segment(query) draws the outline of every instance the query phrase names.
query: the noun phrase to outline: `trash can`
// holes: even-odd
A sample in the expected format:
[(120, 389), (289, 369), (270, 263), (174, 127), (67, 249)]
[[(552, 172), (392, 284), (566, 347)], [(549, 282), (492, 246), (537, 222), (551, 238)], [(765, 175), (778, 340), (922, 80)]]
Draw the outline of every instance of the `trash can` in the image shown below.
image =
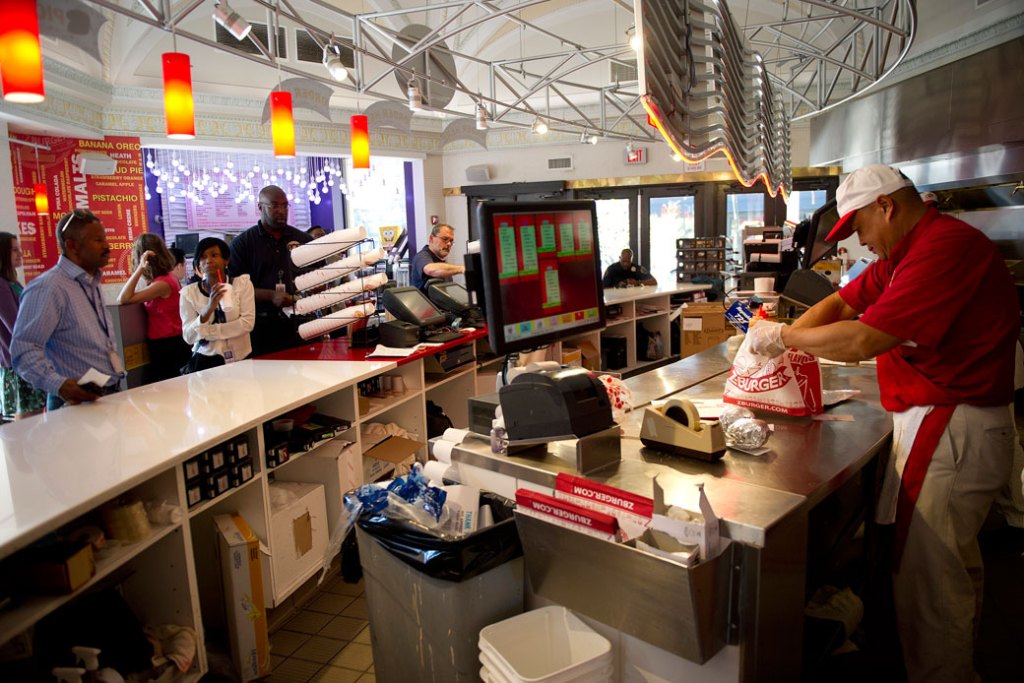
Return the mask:
[(494, 514), (494, 524), (456, 541), (446, 541), (380, 514), (362, 514), (355, 524), (370, 620), (376, 681), (383, 683), (462, 683), (479, 681), (478, 640), (481, 628), (523, 612), (524, 574), (521, 548), (512, 511), (514, 503), (492, 493), (482, 493), (480, 502), (489, 504)]

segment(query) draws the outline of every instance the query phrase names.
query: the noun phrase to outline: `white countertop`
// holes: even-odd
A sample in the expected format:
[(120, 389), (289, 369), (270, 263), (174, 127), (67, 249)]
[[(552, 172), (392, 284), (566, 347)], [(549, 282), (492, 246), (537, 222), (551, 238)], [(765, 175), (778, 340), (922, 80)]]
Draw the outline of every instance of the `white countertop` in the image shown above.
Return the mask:
[(619, 304), (662, 295), (669, 295), (677, 293), (687, 293), (712, 289), (710, 284), (673, 283), (664, 285), (617, 288), (604, 288), (604, 303), (608, 305)]
[(8, 555), (54, 529), (191, 456), (282, 413), (318, 399), (360, 381), (397, 367), (394, 361), (245, 361), (104, 397), (94, 403), (74, 406), (0, 426), (0, 557)]

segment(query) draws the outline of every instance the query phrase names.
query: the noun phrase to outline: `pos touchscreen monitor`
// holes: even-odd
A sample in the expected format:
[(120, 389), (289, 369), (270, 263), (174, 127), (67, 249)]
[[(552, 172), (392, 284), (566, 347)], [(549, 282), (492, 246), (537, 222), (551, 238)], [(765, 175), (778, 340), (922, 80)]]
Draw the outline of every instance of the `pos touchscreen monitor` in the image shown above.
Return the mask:
[(840, 217), (837, 210), (837, 204), (834, 199), (829, 201), (813, 213), (811, 218), (801, 265), (805, 269), (810, 269), (816, 263), (837, 253), (838, 244), (826, 241), (827, 236), (835, 226)]
[(536, 348), (568, 336), (603, 328), (605, 324), (595, 203), (591, 201), (542, 201), (538, 202), (482, 202), (476, 207), (473, 218), (479, 239), (485, 307), (490, 345), (497, 354)]

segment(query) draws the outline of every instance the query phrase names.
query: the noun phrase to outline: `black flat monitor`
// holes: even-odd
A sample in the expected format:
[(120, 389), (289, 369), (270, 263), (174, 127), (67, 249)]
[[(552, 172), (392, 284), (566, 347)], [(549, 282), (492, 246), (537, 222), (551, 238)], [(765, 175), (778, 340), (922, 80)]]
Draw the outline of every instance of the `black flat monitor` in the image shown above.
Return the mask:
[(384, 289), (381, 297), (385, 308), (391, 315), (400, 320), (428, 328), (446, 324), (447, 318), (445, 314), (436, 308), (418, 288), (412, 287), (397, 287)]
[(428, 299), (440, 309), (456, 314), (462, 314), (472, 307), (467, 290), (460, 283), (440, 281), (436, 282), (428, 282), (427, 291)]
[(827, 242), (826, 238), (840, 218), (837, 210), (836, 201), (832, 199), (814, 212), (811, 217), (801, 262), (802, 269), (810, 269), (815, 263), (832, 256), (836, 255), (838, 247), (837, 243)]
[(474, 233), (479, 235), (485, 310), (491, 347), (498, 354), (537, 348), (565, 337), (603, 328), (605, 324), (595, 201), (539, 201), (535, 202), (481, 202), (472, 215)]

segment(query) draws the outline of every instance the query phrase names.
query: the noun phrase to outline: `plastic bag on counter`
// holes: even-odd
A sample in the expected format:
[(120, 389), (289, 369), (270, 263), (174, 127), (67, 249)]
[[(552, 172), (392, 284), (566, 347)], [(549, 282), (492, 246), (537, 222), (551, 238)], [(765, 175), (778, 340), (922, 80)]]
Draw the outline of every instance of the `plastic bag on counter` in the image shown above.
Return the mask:
[(780, 356), (769, 358), (753, 353), (750, 349), (749, 335), (740, 347), (725, 385), (723, 401), (753, 409), (795, 416), (815, 415), (823, 412), (820, 366), (816, 357), (790, 348)]

